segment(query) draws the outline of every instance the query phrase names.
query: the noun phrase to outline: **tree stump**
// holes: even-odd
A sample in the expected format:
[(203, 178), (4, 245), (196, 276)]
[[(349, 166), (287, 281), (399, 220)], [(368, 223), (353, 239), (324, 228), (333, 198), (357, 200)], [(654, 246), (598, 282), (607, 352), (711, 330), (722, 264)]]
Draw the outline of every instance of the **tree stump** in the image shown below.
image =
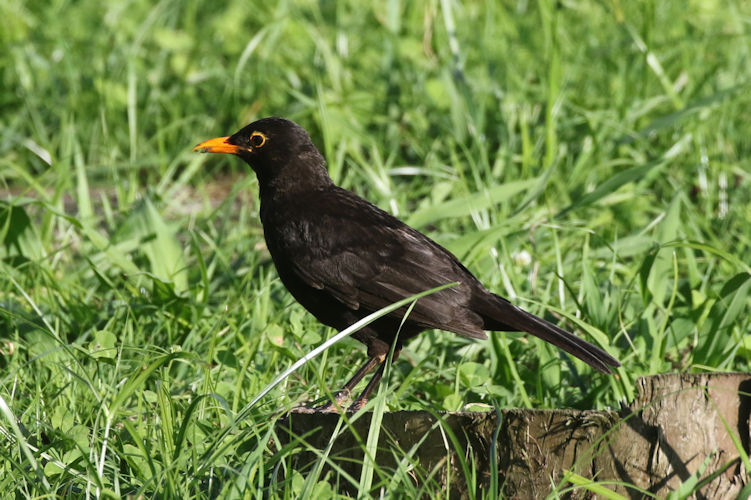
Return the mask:
[[(629, 498), (642, 498), (643, 494), (628, 484), (664, 497), (704, 467), (699, 479), (710, 478), (698, 491), (696, 498), (735, 498), (748, 479), (731, 434), (748, 455), (750, 442), (749, 419), (751, 412), (751, 374), (729, 373), (725, 374), (670, 374), (638, 378), (638, 395), (635, 401), (617, 411), (531, 410), (512, 409), (487, 412), (450, 412), (404, 411), (384, 414), (375, 462), (382, 471), (397, 470), (397, 461), (412, 451), (410, 461), (423, 471), (413, 475), (417, 478), (429, 477), (440, 487), (448, 489), (451, 498), (468, 498), (471, 488), (478, 494), (487, 493), (494, 484), (506, 498), (533, 499), (545, 497), (559, 482), (566, 470), (600, 482), (619, 481), (628, 485), (610, 484), (605, 486)], [(331, 444), (329, 459), (340, 472), (359, 479), (364, 457), (363, 451), (372, 416), (367, 414), (342, 430), (332, 444), (331, 439), (341, 417), (336, 414), (292, 414), (277, 424), (279, 439), (305, 442), (308, 450), (324, 450)], [(305, 473), (318, 458), (319, 453), (304, 451), (297, 455), (293, 467)], [(340, 479), (337, 483), (343, 493), (355, 494), (356, 486)], [(470, 485), (463, 465), (470, 464), (477, 471)], [(582, 489), (567, 493), (570, 498), (590, 497)]]

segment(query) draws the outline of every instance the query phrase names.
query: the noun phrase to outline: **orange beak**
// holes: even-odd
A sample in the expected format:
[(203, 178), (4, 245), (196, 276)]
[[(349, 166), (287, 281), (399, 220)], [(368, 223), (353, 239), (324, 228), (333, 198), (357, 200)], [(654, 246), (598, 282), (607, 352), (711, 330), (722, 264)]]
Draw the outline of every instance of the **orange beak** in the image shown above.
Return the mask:
[(230, 137), (219, 137), (202, 142), (193, 148), (193, 152), (214, 153), (226, 153), (237, 154), (241, 149), (239, 146), (228, 143), (227, 141)]

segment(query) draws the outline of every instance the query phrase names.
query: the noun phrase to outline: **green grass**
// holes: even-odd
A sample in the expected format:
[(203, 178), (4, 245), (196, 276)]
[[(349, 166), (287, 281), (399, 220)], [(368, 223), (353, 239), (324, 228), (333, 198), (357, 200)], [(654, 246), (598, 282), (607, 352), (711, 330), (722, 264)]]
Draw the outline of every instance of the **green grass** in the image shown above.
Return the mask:
[[(637, 376), (673, 371), (749, 370), (751, 181), (751, 11), (746, 1), (695, 1), (383, 2), (192, 2), (176, 0), (119, 2), (7, 0), (0, 4), (0, 177), (4, 193), (0, 215), (0, 491), (16, 491), (17, 497), (119, 495), (197, 498), (209, 494), (281, 497), (332, 492), (322, 478), (286, 471), (292, 449), (281, 447), (271, 425), (278, 412), (336, 389), (365, 358), (359, 344), (345, 339), (291, 376), (224, 434), (237, 413), (276, 376), (334, 332), (318, 324), (282, 288), (263, 243), (254, 177), (239, 159), (192, 154), (191, 147), (204, 139), (231, 133), (255, 118), (280, 114), (304, 125), (327, 158), (333, 179), (408, 221), (457, 254), (489, 288), (603, 346), (624, 363), (615, 376), (605, 377), (537, 340), (509, 333), (478, 343), (444, 332), (427, 332), (410, 343), (393, 368), (381, 409), (457, 410), (467, 405), (602, 408), (632, 397)], [(366, 476), (349, 480), (376, 494), (384, 484), (408, 497), (417, 493), (404, 470), (393, 476), (366, 467)]]

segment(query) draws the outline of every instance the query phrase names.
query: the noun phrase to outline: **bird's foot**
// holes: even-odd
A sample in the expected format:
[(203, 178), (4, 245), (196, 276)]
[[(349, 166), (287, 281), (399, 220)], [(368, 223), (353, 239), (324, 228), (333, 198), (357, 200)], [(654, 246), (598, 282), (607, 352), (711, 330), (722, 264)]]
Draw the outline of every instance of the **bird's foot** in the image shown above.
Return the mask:
[(348, 407), (347, 411), (350, 412), (356, 412), (362, 409), (366, 405), (368, 400), (363, 398), (358, 398)]
[(350, 397), (350, 391), (345, 389), (337, 392), (334, 395), (333, 401), (329, 401), (329, 402), (319, 406), (304, 406), (296, 407), (291, 410), (291, 413), (311, 414), (316, 413), (338, 413), (339, 409), (343, 408), (345, 403)]

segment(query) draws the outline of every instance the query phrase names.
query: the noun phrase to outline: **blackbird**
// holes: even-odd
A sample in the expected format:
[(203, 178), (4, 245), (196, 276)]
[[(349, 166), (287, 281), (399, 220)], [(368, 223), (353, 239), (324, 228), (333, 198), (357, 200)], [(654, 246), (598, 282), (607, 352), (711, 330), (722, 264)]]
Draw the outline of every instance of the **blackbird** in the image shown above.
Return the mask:
[(336, 186), (328, 174), (325, 160), (303, 128), (288, 119), (272, 117), (255, 121), (231, 136), (212, 139), (195, 146), (194, 151), (235, 154), (247, 162), (257, 175), (260, 199), (260, 215), (267, 246), (282, 282), (292, 295), (323, 324), (341, 330), (371, 313), (411, 295), (453, 282), (458, 284), (419, 299), (404, 323), (405, 308), (392, 312), (351, 335), (367, 347), (368, 360), (335, 396), (336, 406), (331, 402), (315, 409), (331, 412), (349, 397), (351, 391), (374, 367), (379, 368), (349, 409), (360, 409), (380, 380), (391, 344), (396, 340), (395, 354), (399, 353), (404, 342), (427, 329), (442, 329), (475, 339), (487, 339), (485, 331), (523, 331), (538, 337), (577, 357), (600, 372), (606, 373), (621, 364), (608, 353), (549, 322), (525, 311), (486, 289), (454, 255), (428, 237), (350, 191)]

